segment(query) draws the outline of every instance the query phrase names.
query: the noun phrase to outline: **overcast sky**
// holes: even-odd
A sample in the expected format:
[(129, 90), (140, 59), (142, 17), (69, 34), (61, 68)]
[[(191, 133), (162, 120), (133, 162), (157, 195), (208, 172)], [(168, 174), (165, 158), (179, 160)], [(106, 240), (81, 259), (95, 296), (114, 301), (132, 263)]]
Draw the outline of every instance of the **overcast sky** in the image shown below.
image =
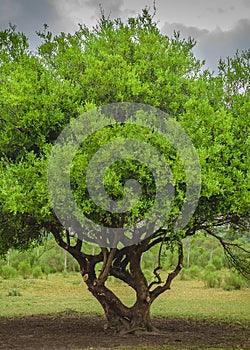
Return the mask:
[[(183, 37), (193, 37), (197, 42), (195, 53), (199, 59), (206, 59), (207, 65), (211, 70), (215, 70), (219, 57), (233, 56), (237, 49), (240, 51), (250, 48), (250, 0), (156, 0), (156, 5), (157, 13), (156, 18), (159, 22), (159, 27), (164, 34), (172, 35), (174, 30), (179, 30)], [(129, 16), (134, 16), (146, 6), (153, 7), (153, 0), (32, 0), (0, 0), (0, 30), (6, 29), (9, 22), (16, 25), (18, 30), (27, 33), (33, 48), (38, 42), (34, 32), (41, 29), (44, 23), (48, 24), (52, 32), (56, 34), (60, 32), (74, 32), (78, 27), (78, 22), (90, 26), (95, 25), (100, 13), (100, 3), (106, 15), (113, 17), (120, 17), (125, 20)]]

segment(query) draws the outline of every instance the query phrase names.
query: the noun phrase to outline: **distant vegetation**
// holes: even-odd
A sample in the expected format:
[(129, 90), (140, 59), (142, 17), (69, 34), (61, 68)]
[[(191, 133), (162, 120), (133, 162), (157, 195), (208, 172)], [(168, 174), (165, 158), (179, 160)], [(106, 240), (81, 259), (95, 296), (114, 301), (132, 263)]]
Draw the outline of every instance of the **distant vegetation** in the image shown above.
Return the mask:
[[(216, 239), (202, 235), (196, 236), (184, 239), (184, 249), (185, 253), (184, 266), (180, 274), (180, 280), (198, 280), (203, 281), (204, 287), (211, 288), (216, 288), (221, 287), (225, 290), (234, 290), (241, 289), (249, 286), (249, 281), (245, 280), (238, 272), (230, 268), (224, 253), (223, 249)], [(33, 278), (45, 278), (50, 274), (64, 272), (62, 273), (79, 271), (78, 265), (74, 258), (60, 249), (52, 237), (48, 237), (42, 244), (28, 251), (21, 252), (14, 250), (10, 250), (6, 259), (0, 260), (0, 278), (5, 279), (20, 277), (24, 279)], [(153, 271), (157, 263), (158, 254), (157, 249), (153, 249), (143, 257), (142, 266), (144, 273), (148, 280), (153, 279)], [(165, 252), (162, 262), (164, 270), (171, 270), (176, 264), (177, 255), (174, 250)], [(94, 254), (98, 247), (85, 243), (85, 248), (90, 254)], [(250, 241), (247, 235), (242, 237), (242, 243)], [(114, 278), (110, 277), (110, 280), (114, 282)], [(232, 237), (232, 242), (235, 242)]]

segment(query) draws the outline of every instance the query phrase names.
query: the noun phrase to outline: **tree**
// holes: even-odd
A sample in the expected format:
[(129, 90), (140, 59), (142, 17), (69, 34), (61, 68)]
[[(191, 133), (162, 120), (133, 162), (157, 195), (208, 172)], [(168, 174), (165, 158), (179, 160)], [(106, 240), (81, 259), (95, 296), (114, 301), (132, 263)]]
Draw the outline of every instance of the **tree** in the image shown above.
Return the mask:
[[(0, 168), (0, 245), (2, 255), (11, 247), (25, 249), (41, 240), (49, 231), (53, 234), (57, 243), (77, 260), (83, 278), (92, 294), (102, 305), (110, 327), (119, 332), (130, 332), (139, 329), (153, 330), (150, 318), (150, 307), (157, 297), (170, 288), (171, 283), (181, 270), (183, 261), (182, 239), (203, 230), (220, 241), (232, 263), (244, 273), (249, 274), (247, 263), (247, 249), (237, 244), (224, 241), (218, 229), (228, 226), (239, 232), (249, 229), (249, 167), (247, 155), (249, 147), (247, 114), (249, 109), (249, 89), (226, 89), (239, 79), (239, 74), (249, 74), (249, 66), (244, 65), (246, 53), (236, 61), (241, 73), (230, 74), (233, 65), (220, 63), (220, 74), (216, 77), (201, 70), (201, 63), (193, 56), (192, 49), (195, 44), (192, 40), (181, 40), (178, 32), (171, 38), (161, 34), (150, 12), (146, 9), (135, 18), (131, 18), (124, 24), (120, 19), (111, 20), (101, 16), (98, 25), (91, 30), (82, 25), (74, 35), (62, 33), (58, 36), (53, 36), (46, 26), (38, 35), (43, 40), (36, 53), (29, 52), (25, 36), (12, 27), (0, 33), (1, 45), (0, 101), (1, 111), (0, 123), (3, 135), (0, 142), (1, 163)], [(159, 108), (163, 125), (171, 119), (175, 126), (180, 125), (192, 141), (198, 154), (202, 172), (201, 192), (194, 215), (186, 225), (179, 230), (175, 229), (186, 202), (185, 198), (188, 182), (184, 161), (179, 153), (185, 154), (185, 142), (177, 149), (163, 138), (159, 131), (148, 126), (140, 127), (126, 122), (107, 126), (95, 132), (85, 139), (73, 160), (71, 168), (59, 175), (60, 179), (70, 171), (71, 183), (76, 201), (89, 218), (106, 227), (116, 227), (141, 221), (152, 206), (156, 193), (156, 184), (151, 170), (140, 160), (128, 158), (114, 162), (105, 174), (105, 190), (113, 201), (123, 200), (126, 194), (124, 189), (127, 179), (134, 179), (140, 182), (142, 190), (139, 205), (126, 213), (112, 214), (110, 210), (103, 211), (90, 200), (86, 185), (86, 173), (89, 161), (98, 149), (118, 138), (135, 138), (150, 143), (163, 155), (171, 170), (174, 180), (170, 179), (171, 191), (175, 193), (170, 210), (160, 227), (148, 226), (144, 238), (132, 244), (115, 245), (100, 245), (96, 255), (85, 252), (81, 234), (75, 230), (66, 229), (55, 214), (48, 192), (47, 173), (53, 144), (60, 133), (69, 122), (77, 128), (77, 115), (82, 114), (89, 117), (86, 127), (94, 127), (96, 114), (103, 110), (101, 106), (116, 102), (134, 102)], [(125, 306), (106, 284), (110, 275), (126, 283), (136, 292), (136, 303), (131, 307)], [(155, 279), (151, 281), (146, 279), (141, 267), (142, 256), (158, 246), (158, 260), (154, 270)], [(175, 249), (178, 256), (176, 266), (164, 282), (161, 278), (162, 252)], [(149, 114), (141, 107), (137, 111), (145, 123)], [(125, 187), (128, 193), (133, 192), (133, 185)], [(92, 232), (88, 232), (84, 235), (91, 240)], [(60, 187), (56, 195), (64, 195)], [(64, 164), (65, 157), (60, 157), (60, 164)], [(151, 157), (157, 166), (159, 159)], [(192, 164), (186, 160), (190, 170)]]

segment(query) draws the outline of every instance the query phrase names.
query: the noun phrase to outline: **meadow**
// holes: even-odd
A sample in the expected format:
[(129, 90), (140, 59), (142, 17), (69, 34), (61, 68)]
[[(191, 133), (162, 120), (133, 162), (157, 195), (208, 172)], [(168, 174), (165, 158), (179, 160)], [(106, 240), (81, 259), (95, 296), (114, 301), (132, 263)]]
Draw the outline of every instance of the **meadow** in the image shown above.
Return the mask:
[[(0, 280), (0, 317), (11, 317), (62, 313), (67, 314), (75, 314), (80, 313), (101, 315), (103, 312), (97, 301), (92, 297), (78, 273), (59, 273), (55, 274), (50, 274), (47, 278), (37, 279), (25, 279), (19, 278), (4, 280)], [(195, 280), (183, 281), (177, 278), (172, 285), (172, 289), (159, 297), (152, 306), (152, 317), (171, 317), (215, 320), (229, 322), (239, 322), (248, 323), (250, 320), (250, 288), (245, 288), (241, 290), (226, 291), (220, 288), (205, 288), (203, 282)], [(128, 306), (132, 305), (135, 300), (133, 290), (124, 284), (120, 283), (119, 284), (110, 282), (109, 286)]]

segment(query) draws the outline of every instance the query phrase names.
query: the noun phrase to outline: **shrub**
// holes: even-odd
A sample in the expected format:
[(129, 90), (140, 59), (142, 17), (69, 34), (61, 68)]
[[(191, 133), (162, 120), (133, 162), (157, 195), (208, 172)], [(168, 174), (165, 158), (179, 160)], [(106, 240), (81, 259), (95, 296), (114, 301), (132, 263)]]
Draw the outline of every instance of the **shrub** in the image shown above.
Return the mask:
[(230, 271), (230, 273), (229, 274), (225, 276), (224, 281), (223, 289), (226, 290), (230, 291), (231, 290), (239, 290), (246, 286), (246, 281), (235, 271)]
[(67, 267), (67, 271), (72, 272), (79, 271), (79, 266), (77, 262), (72, 256), (68, 254)]
[(30, 277), (32, 271), (31, 270), (30, 264), (28, 262), (24, 261), (20, 263), (19, 262), (18, 269), (18, 270), (21, 275), (24, 279), (26, 279)]
[(205, 272), (212, 272), (216, 271), (216, 266), (214, 264), (210, 263), (206, 265), (205, 268)]
[(40, 260), (40, 265), (47, 266), (48, 270), (49, 268), (49, 273), (63, 272), (64, 268), (64, 263), (63, 252), (60, 247), (56, 247), (52, 249), (51, 249), (44, 253)]
[(202, 267), (203, 269), (206, 266), (209, 261), (210, 257), (210, 254), (208, 250), (206, 250), (200, 249), (200, 253), (199, 250), (198, 250), (194, 257), (192, 259), (193, 262), (198, 265)]
[(215, 266), (217, 270), (221, 270), (223, 266), (223, 259), (221, 257), (215, 256), (214, 255), (213, 260), (212, 262), (214, 266)]
[(13, 267), (11, 266), (6, 265), (2, 266), (0, 270), (2, 278), (5, 279), (15, 278), (18, 274), (17, 270)]
[(206, 271), (203, 277), (204, 278), (202, 278), (206, 288), (217, 288), (221, 286), (222, 279), (220, 275), (219, 274), (208, 270), (209, 271)]
[(186, 273), (188, 274), (191, 279), (195, 279), (200, 277), (201, 268), (200, 267), (196, 265), (192, 265), (192, 266), (187, 269), (186, 268)]
[(186, 268), (182, 268), (182, 271), (181, 269), (179, 276), (180, 274), (180, 279), (183, 280), (188, 280), (189, 279), (188, 275), (187, 270)]
[(40, 278), (44, 275), (43, 274), (42, 270), (40, 266), (37, 266), (32, 269), (32, 274), (33, 278)]
[(49, 267), (45, 265), (42, 265), (41, 267), (42, 273), (46, 275), (47, 277), (48, 275), (51, 271)]
[(180, 279), (182, 280), (199, 279), (201, 271), (201, 269), (200, 267), (196, 265), (192, 265), (191, 267), (187, 268), (183, 268), (180, 273)]

